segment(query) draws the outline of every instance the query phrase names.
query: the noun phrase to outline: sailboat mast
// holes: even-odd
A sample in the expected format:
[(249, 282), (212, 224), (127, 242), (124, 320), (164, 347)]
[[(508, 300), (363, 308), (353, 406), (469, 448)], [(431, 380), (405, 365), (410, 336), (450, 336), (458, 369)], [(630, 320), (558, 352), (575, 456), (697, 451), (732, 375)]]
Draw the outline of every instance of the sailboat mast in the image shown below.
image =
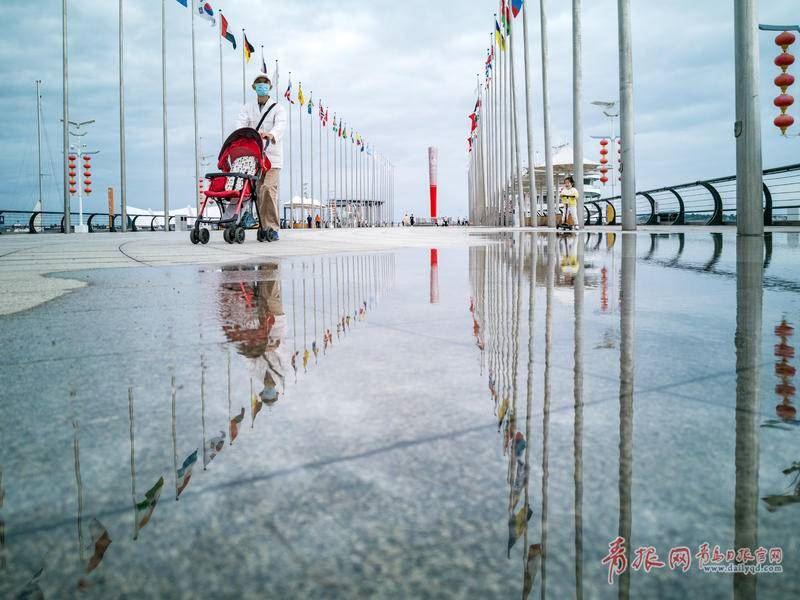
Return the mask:
[(42, 169), (41, 135), (41, 80), (36, 80), (37, 115), (37, 133), (38, 155), (38, 170), (37, 174), (38, 188), (38, 194), (39, 210), (43, 210)]

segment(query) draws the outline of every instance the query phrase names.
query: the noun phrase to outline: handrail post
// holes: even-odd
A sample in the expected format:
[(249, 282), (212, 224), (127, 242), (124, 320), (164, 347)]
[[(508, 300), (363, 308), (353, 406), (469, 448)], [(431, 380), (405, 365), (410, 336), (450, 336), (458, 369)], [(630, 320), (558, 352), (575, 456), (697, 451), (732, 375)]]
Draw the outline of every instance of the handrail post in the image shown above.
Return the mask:
[[(709, 182), (701, 181), (696, 183), (708, 190), (712, 196), (714, 203), (714, 212), (710, 218), (705, 224), (706, 226), (723, 225), (723, 209), (721, 196), (718, 191)], [(737, 209), (737, 223), (738, 221), (738, 211)]]

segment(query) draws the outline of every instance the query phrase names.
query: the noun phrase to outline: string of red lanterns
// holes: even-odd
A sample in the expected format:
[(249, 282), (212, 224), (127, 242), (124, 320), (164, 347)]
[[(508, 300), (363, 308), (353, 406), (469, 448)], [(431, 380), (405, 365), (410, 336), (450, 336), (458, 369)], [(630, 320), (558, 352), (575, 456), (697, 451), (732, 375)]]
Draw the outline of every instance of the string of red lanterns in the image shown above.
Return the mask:
[(69, 191), (72, 196), (77, 192), (77, 178), (76, 164), (77, 156), (71, 153), (68, 157), (69, 161), (68, 166), (68, 175)]
[(794, 97), (787, 93), (787, 89), (794, 84), (795, 80), (794, 76), (787, 72), (788, 68), (794, 63), (795, 57), (788, 52), (788, 48), (795, 42), (795, 36), (792, 32), (784, 31), (775, 37), (775, 43), (782, 49), (782, 53), (775, 58), (774, 64), (780, 68), (781, 72), (774, 80), (775, 85), (780, 88), (781, 92), (774, 100), (774, 105), (780, 109), (780, 113), (774, 120), (774, 125), (780, 129), (782, 135), (786, 136), (786, 130), (794, 124), (794, 119), (791, 115), (787, 113), (787, 109), (794, 104)]
[(618, 180), (622, 180), (622, 171), (623, 165), (621, 155), (621, 138), (616, 138), (617, 151), (618, 157)]
[(600, 182), (605, 186), (608, 181), (607, 172), (608, 174), (608, 150), (606, 147), (608, 144), (608, 140), (604, 138), (600, 140), (600, 153), (601, 157), (599, 161), (601, 165), (598, 171), (601, 173)]
[(88, 195), (92, 193), (92, 189), (91, 184), (92, 184), (91, 175), (91, 155), (84, 155), (83, 158), (84, 162), (83, 167), (83, 175), (84, 193)]
[(783, 421), (793, 421), (797, 411), (790, 401), (797, 391), (792, 381), (797, 369), (789, 363), (789, 359), (794, 358), (795, 354), (795, 348), (787, 343), (793, 334), (794, 328), (784, 319), (775, 327), (774, 332), (780, 341), (774, 348), (774, 355), (779, 359), (775, 365), (775, 372), (779, 380), (775, 388), (775, 394), (783, 400), (776, 407), (776, 414)]

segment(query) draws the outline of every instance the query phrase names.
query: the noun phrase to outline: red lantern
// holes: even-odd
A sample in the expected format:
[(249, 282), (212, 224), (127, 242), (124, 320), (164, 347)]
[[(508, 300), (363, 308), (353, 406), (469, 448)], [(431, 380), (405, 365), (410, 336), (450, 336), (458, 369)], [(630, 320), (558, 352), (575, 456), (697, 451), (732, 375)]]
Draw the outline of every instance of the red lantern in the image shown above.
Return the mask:
[(608, 179), (605, 175), (600, 178), (601, 184), (602, 182), (604, 186), (608, 181)]
[(781, 114), (776, 117), (773, 122), (776, 127), (780, 128), (782, 134), (785, 134), (785, 131), (794, 124), (794, 120), (792, 116), (788, 114)]
[(781, 92), (785, 94), (787, 88), (794, 84), (795, 80), (794, 76), (788, 73), (783, 72), (775, 78), (774, 82), (777, 87), (781, 88)]
[(603, 157), (604, 156), (608, 154), (608, 150), (605, 148), (601, 148), (600, 153)]
[(608, 145), (608, 140), (606, 139), (601, 139), (600, 142), (601, 146), (605, 146)]
[(84, 177), (84, 185), (91, 185), (91, 178), (89, 177)]
[(77, 191), (76, 187), (70, 186), (69, 190), (70, 194), (74, 195)]
[(785, 113), (786, 109), (794, 103), (794, 99), (793, 96), (786, 94), (781, 94), (775, 98), (774, 103), (776, 107), (780, 108), (782, 113)]
[(604, 166), (603, 166), (598, 170), (604, 175), (608, 172), (608, 168)]
[(87, 195), (92, 193), (92, 188), (90, 187), (86, 187), (85, 186), (84, 191)]
[(785, 31), (776, 36), (775, 41), (776, 45), (780, 46), (784, 52), (795, 42), (795, 35), (791, 32)]
[(795, 59), (793, 55), (786, 52), (780, 54), (775, 58), (774, 62), (776, 66), (780, 67), (784, 71), (793, 64)]
[(604, 157), (600, 159), (600, 164), (604, 165), (607, 164), (608, 164), (608, 159)]
[(76, 185), (77, 182), (75, 178), (70, 178), (69, 180), (69, 184), (72, 186)]

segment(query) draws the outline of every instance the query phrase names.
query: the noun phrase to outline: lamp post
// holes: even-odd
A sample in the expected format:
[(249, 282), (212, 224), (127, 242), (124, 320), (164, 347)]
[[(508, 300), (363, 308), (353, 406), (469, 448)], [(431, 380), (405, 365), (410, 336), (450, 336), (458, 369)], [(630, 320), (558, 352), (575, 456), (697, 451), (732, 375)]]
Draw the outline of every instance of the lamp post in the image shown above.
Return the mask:
[[(83, 185), (78, 180), (79, 218), (79, 222), (74, 231), (78, 233), (88, 233), (88, 228), (83, 221)], [(68, 125), (70, 125), (76, 130), (69, 130), (69, 135), (75, 137), (81, 138), (87, 135), (88, 131), (82, 131), (82, 127), (95, 123), (94, 119), (81, 122), (68, 121)], [(98, 154), (99, 151), (85, 152), (86, 144), (80, 141), (76, 144), (69, 144), (69, 152), (75, 154), (79, 160), (85, 155), (91, 155)]]

